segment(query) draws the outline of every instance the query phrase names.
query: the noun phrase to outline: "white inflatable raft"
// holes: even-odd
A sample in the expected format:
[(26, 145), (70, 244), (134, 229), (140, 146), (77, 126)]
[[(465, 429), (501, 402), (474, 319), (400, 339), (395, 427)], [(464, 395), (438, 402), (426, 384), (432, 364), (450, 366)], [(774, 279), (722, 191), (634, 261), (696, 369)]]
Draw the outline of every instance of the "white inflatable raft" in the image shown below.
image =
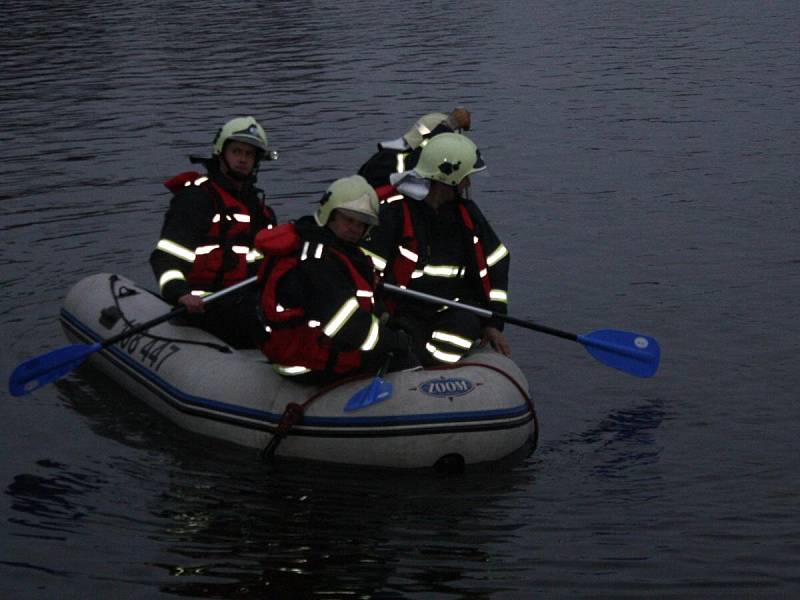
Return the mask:
[[(305, 404), (304, 416), (277, 445), (276, 455), (330, 462), (408, 468), (433, 466), (445, 456), (467, 464), (498, 460), (535, 444), (538, 431), (535, 412), (525, 377), (511, 360), (491, 350), (475, 351), (453, 367), (412, 370), (387, 374), (384, 378), (394, 385), (391, 398), (355, 411), (342, 411), (348, 399), (371, 382), (371, 377), (344, 380), (322, 390), (294, 383), (276, 374), (259, 350), (230, 350), (220, 340), (196, 328), (166, 322), (93, 353), (89, 362), (183, 429), (261, 450), (271, 442), (288, 403)], [(61, 321), (69, 340), (91, 344), (171, 311), (171, 307), (158, 297), (125, 277), (104, 273), (83, 278), (69, 291), (61, 312)]]

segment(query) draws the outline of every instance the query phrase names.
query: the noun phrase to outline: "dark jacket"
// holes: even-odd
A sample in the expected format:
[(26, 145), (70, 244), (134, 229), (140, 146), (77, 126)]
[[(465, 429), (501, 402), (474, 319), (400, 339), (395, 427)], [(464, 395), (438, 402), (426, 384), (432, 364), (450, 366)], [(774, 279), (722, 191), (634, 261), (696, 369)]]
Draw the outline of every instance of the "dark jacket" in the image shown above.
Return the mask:
[[(476, 204), (468, 200), (446, 203), (434, 211), (426, 202), (405, 198), (381, 206), (380, 225), (372, 230), (363, 247), (374, 259), (379, 268), (385, 265), (383, 270), (386, 281), (406, 285), (411, 289), (437, 296), (466, 302), (506, 315), (510, 255)], [(397, 282), (396, 264), (403, 260), (400, 245), (410, 246), (404, 239), (404, 204), (410, 217), (418, 260), (415, 269), (418, 275), (407, 282)], [(479, 239), (489, 266), (487, 270), (493, 299), (487, 295), (480, 277), (476, 256), (474, 237)], [(422, 309), (420, 301), (396, 295), (397, 308), (417, 305)], [(469, 231), (459, 208), (459, 202), (466, 208), (475, 229), (474, 235)], [(491, 319), (484, 323), (503, 330), (503, 320)]]
[[(360, 296), (358, 306), (329, 336), (325, 334), (326, 329), (343, 315), (342, 309), (356, 297), (359, 289), (351, 268), (357, 272), (359, 278), (370, 290), (374, 290), (375, 274), (371, 260), (354, 245), (339, 240), (329, 228), (318, 226), (313, 218), (307, 215), (293, 224), (299, 239), (299, 247), (283, 257), (270, 255), (270, 243), (263, 243), (273, 232), (259, 238), (258, 246), (266, 256), (264, 279), (266, 283), (261, 298), (262, 315), (273, 336), (281, 333), (281, 342), (277, 348), (268, 341), (262, 348), (269, 358), (286, 366), (298, 365), (313, 368), (321, 355), (332, 371), (341, 374), (374, 363), (373, 359), (389, 352), (408, 351), (408, 341), (380, 323), (370, 300)], [(328, 360), (329, 353), (352, 353), (346, 360), (337, 366), (335, 358)], [(306, 339), (305, 346), (286, 352), (292, 339)], [(268, 316), (281, 316), (292, 312), (299, 314), (296, 319), (279, 321)], [(291, 336), (278, 329), (292, 327)], [(273, 231), (277, 234), (289, 225), (283, 225)], [(275, 302), (282, 308), (278, 314), (274, 312)], [(276, 360), (276, 353), (282, 353), (280, 360)], [(312, 329), (308, 322), (317, 323)], [(275, 282), (276, 273), (281, 273)]]
[[(206, 162), (208, 178), (242, 204), (250, 220), (249, 224), (235, 221), (230, 214), (214, 223), (215, 215), (229, 213), (233, 210), (221, 202), (220, 194), (210, 185), (190, 185), (179, 188), (172, 198), (164, 220), (158, 244), (151, 254), (150, 261), (162, 295), (168, 302), (175, 304), (178, 298), (193, 290), (192, 275), (196, 260), (207, 258), (197, 251), (212, 245), (220, 245), (218, 267), (220, 276), (212, 278), (213, 283), (204, 291), (214, 291), (254, 274), (258, 268), (258, 261), (254, 255), (247, 253), (246, 265), (237, 264), (242, 257), (242, 247), (252, 249), (257, 232), (276, 223), (275, 212), (265, 204), (263, 193), (250, 182), (244, 182), (240, 189), (235, 181), (221, 174), (215, 160)], [(233, 245), (241, 255), (235, 255)]]

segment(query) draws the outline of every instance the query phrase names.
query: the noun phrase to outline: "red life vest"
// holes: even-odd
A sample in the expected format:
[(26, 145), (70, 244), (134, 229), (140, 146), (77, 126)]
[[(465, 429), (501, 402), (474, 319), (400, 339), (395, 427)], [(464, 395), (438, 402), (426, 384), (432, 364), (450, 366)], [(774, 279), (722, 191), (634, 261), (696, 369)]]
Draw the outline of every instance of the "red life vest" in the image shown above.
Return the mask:
[[(277, 289), (281, 278), (303, 260), (300, 248), (302, 241), (291, 222), (259, 233), (255, 244), (266, 257), (258, 275), (263, 283), (260, 305), (264, 325), (268, 328), (266, 341), (262, 343), (261, 350), (272, 362), (282, 366), (299, 366), (316, 371), (325, 371), (337, 374), (344, 374), (359, 368), (362, 360), (362, 350), (339, 352), (332, 349), (331, 338), (325, 335), (321, 326), (312, 326), (302, 307), (281, 307), (277, 300)], [(342, 262), (357, 290), (366, 293), (356, 295), (360, 308), (364, 310), (373, 311), (372, 299), (373, 285), (362, 275), (345, 254), (330, 246), (324, 246), (322, 252)]]
[[(402, 198), (403, 220), (403, 230), (399, 244), (400, 248), (391, 266), (392, 272), (397, 286), (408, 286), (418, 262), (418, 245), (408, 204), (409, 200)], [(489, 303), (491, 286), (485, 254), (481, 240), (477, 233), (477, 229), (467, 207), (463, 203), (459, 203), (458, 208), (464, 226), (471, 235), (473, 246), (474, 258), (485, 299)], [(396, 186), (383, 186), (377, 189), (382, 200), (390, 197), (396, 193)], [(388, 297), (385, 302), (390, 310), (394, 311), (397, 302)], [(417, 257), (415, 261), (413, 257)]]
[(194, 266), (186, 278), (192, 288), (198, 290), (211, 291), (223, 288), (243, 280), (248, 276), (248, 266), (247, 257), (251, 250), (253, 235), (252, 229), (254, 217), (247, 205), (228, 192), (224, 188), (197, 172), (187, 171), (168, 179), (164, 184), (174, 194), (184, 187), (195, 185), (205, 190), (214, 202), (215, 211), (202, 244), (196, 248), (191, 249), (195, 254)]

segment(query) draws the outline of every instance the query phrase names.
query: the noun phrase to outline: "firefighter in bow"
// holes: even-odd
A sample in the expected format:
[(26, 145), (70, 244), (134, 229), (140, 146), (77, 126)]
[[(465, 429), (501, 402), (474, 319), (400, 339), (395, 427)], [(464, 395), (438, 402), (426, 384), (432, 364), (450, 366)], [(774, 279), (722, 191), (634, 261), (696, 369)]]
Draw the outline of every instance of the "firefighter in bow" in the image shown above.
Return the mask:
[[(387, 282), (431, 295), (483, 307), (495, 313), (506, 314), (509, 261), (509, 252), (470, 196), (470, 175), (486, 168), (479, 151), (471, 140), (461, 134), (443, 133), (431, 139), (422, 150), (416, 168), (404, 175), (388, 194), (380, 213), (380, 225), (371, 231), (361, 248), (369, 255)], [(406, 331), (414, 339), (413, 349), (424, 365), (456, 362), (467, 353), (478, 339), (506, 355), (510, 355), (510, 348), (502, 332), (504, 323), (498, 318), (483, 319), (468, 311), (423, 302), (403, 296), (386, 297), (386, 303), (393, 313), (389, 324)]]
[(398, 139), (381, 142), (377, 144), (377, 151), (360, 168), (359, 172), (375, 189), (391, 184), (390, 177), (396, 173), (401, 173), (411, 169), (415, 166), (422, 148), (433, 137), (441, 133), (468, 131), (471, 125), (471, 116), (469, 111), (462, 107), (457, 107), (449, 114), (435, 112), (424, 115), (418, 119), (410, 129)]
[(275, 212), (266, 204), (263, 192), (254, 186), (260, 161), (277, 159), (277, 152), (268, 149), (266, 132), (252, 116), (230, 119), (218, 132), (213, 142), (213, 154), (211, 158), (190, 157), (191, 162), (204, 164), (206, 172), (186, 171), (171, 178), (164, 183), (173, 194), (163, 225), (160, 237), (149, 259), (162, 295), (172, 305), (184, 305), (189, 313), (188, 322), (205, 329), (235, 347), (253, 346), (252, 331), (257, 325), (254, 288), (226, 296), (207, 306), (202, 301), (203, 296), (241, 281), (257, 272), (261, 255), (254, 248), (254, 240), (257, 233), (276, 224)]
[(375, 303), (374, 288), (377, 277), (371, 260), (359, 250), (358, 244), (369, 229), (378, 223), (379, 202), (374, 189), (359, 175), (336, 180), (327, 190), (315, 214), (258, 234), (256, 245), (266, 258), (261, 274), (262, 286), (259, 309), (266, 338), (261, 347), (279, 374), (303, 383), (324, 383), (345, 375), (365, 371), (374, 373), (389, 355), (393, 356), (392, 370), (414, 366), (419, 363), (410, 355), (410, 339), (406, 334), (388, 329), (381, 320)]

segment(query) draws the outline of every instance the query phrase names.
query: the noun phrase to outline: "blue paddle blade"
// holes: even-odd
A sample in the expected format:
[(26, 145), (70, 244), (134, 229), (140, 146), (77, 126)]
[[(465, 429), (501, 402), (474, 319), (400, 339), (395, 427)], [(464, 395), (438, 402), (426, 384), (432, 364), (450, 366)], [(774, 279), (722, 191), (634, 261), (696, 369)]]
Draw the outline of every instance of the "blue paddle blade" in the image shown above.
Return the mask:
[(658, 343), (654, 338), (637, 333), (610, 329), (604, 329), (577, 336), (577, 339), (595, 359), (609, 366), (632, 375), (645, 378), (650, 377), (657, 371), (660, 359), (660, 348)]
[(391, 383), (379, 377), (375, 377), (370, 384), (357, 392), (349, 399), (344, 408), (345, 412), (356, 410), (385, 400), (391, 397), (393, 388)]
[(85, 361), (88, 356), (102, 347), (99, 342), (91, 345), (81, 344), (76, 344), (57, 349), (19, 364), (12, 373), (9, 380), (9, 390), (12, 396), (20, 396), (31, 392), (43, 386), (64, 376), (76, 368)]

